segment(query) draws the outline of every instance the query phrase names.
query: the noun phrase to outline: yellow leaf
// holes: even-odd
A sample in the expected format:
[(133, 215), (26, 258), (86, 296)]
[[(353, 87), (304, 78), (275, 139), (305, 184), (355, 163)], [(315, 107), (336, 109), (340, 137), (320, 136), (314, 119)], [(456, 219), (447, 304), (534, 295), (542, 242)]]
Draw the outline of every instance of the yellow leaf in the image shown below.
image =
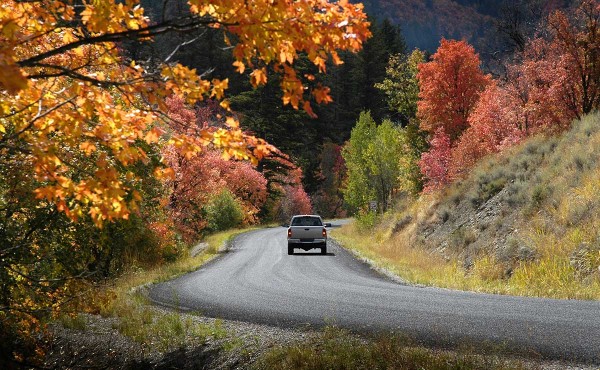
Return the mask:
[[(18, 66), (11, 62), (9, 65), (1, 64), (0, 73), (0, 89), (5, 88), (9, 93), (13, 94), (27, 87), (27, 80), (22, 71)], [(5, 56), (0, 53), (0, 60)]]
[(5, 37), (9, 39), (13, 38), (15, 34), (19, 29), (20, 28), (18, 24), (13, 20), (9, 20), (9, 21), (3, 24), (1, 28), (2, 29), (2, 33)]
[(88, 141), (85, 141), (80, 144), (79, 148), (85, 152), (87, 156), (92, 155), (90, 154), (96, 150), (96, 146), (92, 143)]
[(175, 179), (175, 171), (171, 168), (156, 168), (154, 171), (154, 175), (157, 179), (162, 180), (171, 180)]
[(159, 142), (158, 141), (162, 134), (162, 130), (156, 127), (148, 131), (145, 136), (144, 139), (148, 144), (152, 143)]
[(230, 127), (231, 128), (237, 128), (239, 127), (239, 123), (235, 118), (231, 117), (227, 117), (226, 121), (226, 125)]
[(77, 38), (76, 38), (71, 30), (65, 30), (63, 34), (63, 41), (66, 45), (67, 44), (71, 43), (77, 40)]
[(212, 81), (213, 89), (212, 87), (211, 97), (215, 97), (219, 100), (223, 99), (224, 92), (228, 87), (228, 79), (221, 80), (217, 79), (213, 79)]
[(74, 49), (73, 50), (76, 55), (76, 56), (80, 57), (84, 57), (84, 48), (80, 47)]
[(263, 68), (259, 69), (255, 69), (251, 74), (251, 82), (254, 87), (257, 87), (261, 85), (265, 85), (267, 82), (267, 77), (266, 70)]
[(234, 65), (237, 69), (237, 72), (241, 74), (243, 74), (245, 70), (245, 66), (243, 62), (239, 61), (235, 61), (234, 63), (233, 61), (233, 67)]
[(112, 206), (114, 210), (118, 212), (119, 211), (121, 210), (121, 202), (120, 202), (116, 200), (112, 202)]

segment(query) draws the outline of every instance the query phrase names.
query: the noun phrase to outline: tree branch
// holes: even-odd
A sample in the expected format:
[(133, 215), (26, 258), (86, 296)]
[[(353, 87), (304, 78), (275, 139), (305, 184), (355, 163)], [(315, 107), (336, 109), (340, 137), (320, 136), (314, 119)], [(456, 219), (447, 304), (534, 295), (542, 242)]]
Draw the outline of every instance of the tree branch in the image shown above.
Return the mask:
[(228, 26), (232, 26), (236, 24), (228, 24), (212, 19), (193, 16), (189, 16), (167, 21), (136, 30), (128, 30), (119, 32), (102, 34), (95, 36), (85, 37), (81, 39), (17, 62), (20, 67), (32, 67), (38, 65), (38, 63), (50, 57), (64, 53), (82, 46), (110, 42), (118, 42), (127, 39), (142, 39), (151, 37), (169, 32), (189, 32), (204, 27), (217, 24)]

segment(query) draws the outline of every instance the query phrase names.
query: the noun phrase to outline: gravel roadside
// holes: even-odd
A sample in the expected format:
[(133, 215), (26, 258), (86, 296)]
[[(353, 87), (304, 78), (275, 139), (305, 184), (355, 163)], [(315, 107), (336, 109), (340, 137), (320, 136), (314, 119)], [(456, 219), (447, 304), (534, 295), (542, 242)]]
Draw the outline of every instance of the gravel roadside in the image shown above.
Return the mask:
[[(227, 334), (223, 338), (208, 337), (200, 339), (191, 335), (187, 338), (182, 346), (161, 351), (151, 344), (143, 344), (121, 334), (116, 328), (119, 318), (105, 318), (98, 315), (81, 315), (85, 320), (85, 329), (65, 328), (58, 322), (50, 327), (51, 337), (48, 341), (48, 351), (43, 368), (50, 369), (192, 369), (249, 369), (264, 353), (277, 346), (289, 346), (307, 341), (319, 336), (321, 332), (311, 327), (289, 329), (236, 321), (223, 320), (205, 317), (187, 313), (180, 313), (185, 320), (189, 319), (197, 324), (220, 325)], [(556, 362), (525, 360), (526, 368), (545, 370), (598, 370), (596, 367)], [(151, 310), (158, 315), (173, 314), (171, 310), (164, 308), (151, 306)]]
[[(199, 338), (189, 335), (182, 346), (161, 351), (151, 344), (143, 344), (123, 335), (116, 328), (119, 318), (106, 318), (96, 315), (81, 315), (85, 320), (85, 330), (66, 328), (57, 322), (50, 327), (51, 337), (48, 341), (48, 350), (45, 362), (43, 367), (49, 369), (247, 369), (266, 351), (277, 345), (289, 345), (309, 339), (317, 335), (317, 331), (308, 328), (302, 329), (288, 329), (235, 321), (220, 320), (180, 312), (182, 319), (191, 320), (195, 323), (213, 325), (218, 321), (227, 334), (224, 338), (216, 338), (209, 336), (205, 338)], [(173, 313), (169, 309), (158, 307), (150, 307), (157, 315)]]

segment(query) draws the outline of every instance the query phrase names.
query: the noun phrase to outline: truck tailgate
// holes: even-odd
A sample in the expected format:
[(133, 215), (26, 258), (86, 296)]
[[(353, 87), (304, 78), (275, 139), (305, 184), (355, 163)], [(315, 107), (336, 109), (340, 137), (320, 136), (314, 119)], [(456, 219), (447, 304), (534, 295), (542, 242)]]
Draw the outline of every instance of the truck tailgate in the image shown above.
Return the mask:
[(292, 226), (291, 229), (292, 233), (291, 238), (295, 239), (299, 239), (303, 240), (310, 241), (317, 238), (323, 238), (322, 232), (323, 228), (322, 226)]

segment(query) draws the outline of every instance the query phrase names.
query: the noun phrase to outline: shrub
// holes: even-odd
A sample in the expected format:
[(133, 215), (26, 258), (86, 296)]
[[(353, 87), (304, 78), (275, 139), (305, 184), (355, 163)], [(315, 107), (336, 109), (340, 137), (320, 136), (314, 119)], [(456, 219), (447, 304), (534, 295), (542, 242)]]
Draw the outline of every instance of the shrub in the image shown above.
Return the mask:
[(243, 208), (240, 203), (235, 197), (231, 191), (225, 189), (210, 198), (204, 208), (205, 217), (209, 230), (214, 231), (220, 231), (229, 229), (237, 226), (242, 223), (244, 216)]
[(531, 199), (532, 205), (536, 207), (539, 207), (546, 198), (548, 195), (548, 191), (546, 186), (540, 184), (540, 185), (535, 186), (532, 192)]
[(87, 326), (86, 317), (81, 314), (74, 314), (70, 315), (68, 314), (64, 314), (59, 317), (59, 320), (64, 327), (70, 329), (81, 331), (85, 331)]
[(449, 210), (445, 208), (438, 210), (437, 216), (441, 221), (443, 223), (447, 222), (450, 218), (451, 215)]
[(585, 275), (589, 275), (593, 273), (600, 273), (600, 244), (597, 242), (592, 244), (586, 243), (581, 243), (577, 249), (570, 255), (570, 265), (576, 269), (578, 273)]
[(477, 235), (475, 231), (470, 228), (464, 226), (460, 226), (450, 234), (449, 246), (457, 250), (462, 250), (477, 240)]
[(356, 217), (357, 224), (359, 228), (360, 229), (364, 231), (369, 230), (374, 228), (377, 222), (377, 213), (375, 212), (369, 211), (367, 212), (363, 212), (359, 213)]
[(509, 268), (513, 268), (522, 262), (530, 262), (534, 261), (539, 257), (537, 251), (522, 240), (513, 235), (507, 238), (506, 244), (497, 251), (497, 259)]

